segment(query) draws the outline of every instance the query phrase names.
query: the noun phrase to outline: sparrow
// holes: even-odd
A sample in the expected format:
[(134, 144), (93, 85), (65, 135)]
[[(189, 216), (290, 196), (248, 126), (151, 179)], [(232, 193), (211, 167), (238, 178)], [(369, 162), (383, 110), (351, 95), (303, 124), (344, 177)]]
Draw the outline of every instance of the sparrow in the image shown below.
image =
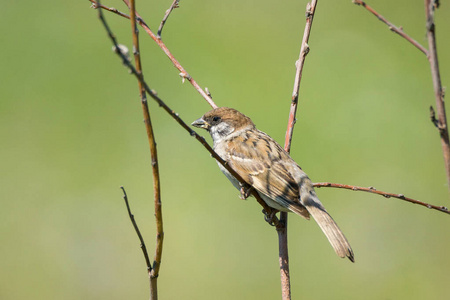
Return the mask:
[[(279, 211), (292, 212), (308, 220), (312, 216), (323, 232), (339, 257), (347, 257), (354, 263), (354, 254), (348, 241), (336, 223), (326, 210), (316, 194), (312, 182), (307, 175), (282, 147), (272, 138), (265, 133), (257, 129), (250, 118), (234, 109), (225, 107), (219, 107), (208, 112), (191, 124), (196, 127), (206, 129), (211, 135), (215, 152), (237, 173), (245, 180), (245, 184), (256, 190), (267, 205)], [(219, 163), (218, 164), (220, 169), (238, 190), (242, 190), (242, 184)]]

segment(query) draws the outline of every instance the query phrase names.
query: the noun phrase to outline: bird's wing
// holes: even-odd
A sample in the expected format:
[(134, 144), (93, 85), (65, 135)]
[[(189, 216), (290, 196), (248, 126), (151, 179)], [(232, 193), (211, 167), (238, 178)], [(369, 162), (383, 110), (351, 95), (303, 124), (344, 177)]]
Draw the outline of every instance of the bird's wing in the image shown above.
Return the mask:
[(239, 135), (228, 141), (227, 161), (234, 170), (259, 192), (276, 201), (281, 205), (294, 211), (295, 213), (295, 208), (302, 209), (299, 198), (299, 184), (295, 179), (292, 173), (294, 165), (300, 169), (289, 155), (283, 150), (279, 144), (267, 135), (258, 131), (250, 131), (243, 135)]

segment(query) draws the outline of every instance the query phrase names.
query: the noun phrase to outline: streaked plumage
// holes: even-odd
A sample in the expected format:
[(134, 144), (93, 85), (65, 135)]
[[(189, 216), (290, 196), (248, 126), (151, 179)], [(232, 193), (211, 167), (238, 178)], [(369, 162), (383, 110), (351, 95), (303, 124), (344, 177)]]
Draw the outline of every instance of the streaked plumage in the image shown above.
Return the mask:
[[(250, 118), (233, 109), (222, 107), (208, 112), (201, 118), (192, 123), (193, 126), (204, 128), (211, 134), (214, 144), (214, 150), (251, 186), (257, 191), (268, 205), (280, 211), (291, 211), (307, 219), (312, 215), (330, 242), (337, 254), (341, 257), (347, 257), (354, 262), (353, 252), (347, 240), (335, 222), (325, 209), (315, 193), (312, 183), (306, 174), (282, 147), (278, 143), (265, 133), (257, 129)], [(239, 182), (219, 163), (219, 167), (236, 188), (241, 189)]]

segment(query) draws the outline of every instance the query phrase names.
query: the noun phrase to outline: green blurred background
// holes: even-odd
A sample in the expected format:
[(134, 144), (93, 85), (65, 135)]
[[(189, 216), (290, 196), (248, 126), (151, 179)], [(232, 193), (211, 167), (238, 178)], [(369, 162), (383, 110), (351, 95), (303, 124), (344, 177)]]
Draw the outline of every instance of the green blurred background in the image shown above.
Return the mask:
[[(111, 44), (89, 2), (1, 1), (0, 30), (1, 49), (0, 98), (1, 171), (0, 248), (0, 299), (148, 299), (147, 275), (139, 243), (128, 218), (119, 187), (124, 185), (153, 257), (155, 234), (149, 153), (136, 82), (111, 51)], [(291, 154), (315, 182), (324, 181), (374, 187), (440, 205), (450, 206), (439, 137), (429, 118), (429, 106), (435, 104), (428, 62), (424, 55), (364, 10), (348, 1), (319, 1), (301, 86), (298, 116)], [(276, 231), (264, 222), (260, 206), (252, 199), (243, 202), (205, 150), (152, 101), (150, 105), (159, 150), (165, 235), (163, 259), (159, 281), (160, 299), (280, 299)], [(308, 222), (291, 214), (288, 227), (293, 299), (446, 299), (449, 279), (450, 236), (448, 215), (397, 200), (364, 193), (323, 188), (317, 193), (349, 239), (356, 254), (356, 264), (338, 258), (314, 221)], [(162, 38), (179, 61), (202, 86), (210, 88), (217, 105), (235, 107), (250, 116), (259, 128), (283, 143), (297, 58), (304, 29), (305, 1), (182, 1), (166, 25)], [(188, 83), (182, 84), (177, 71), (153, 41), (141, 30), (144, 70), (149, 84), (187, 122), (194, 121), (210, 108)], [(368, 3), (426, 46), (423, 1), (382, 1)], [(444, 2), (437, 13), (437, 38), (443, 86), (450, 83), (450, 7)], [(138, 11), (155, 31), (171, 1), (138, 1)], [(130, 47), (130, 23), (118, 16), (105, 13), (120, 42)], [(126, 11), (121, 1), (102, 1), (107, 5)]]

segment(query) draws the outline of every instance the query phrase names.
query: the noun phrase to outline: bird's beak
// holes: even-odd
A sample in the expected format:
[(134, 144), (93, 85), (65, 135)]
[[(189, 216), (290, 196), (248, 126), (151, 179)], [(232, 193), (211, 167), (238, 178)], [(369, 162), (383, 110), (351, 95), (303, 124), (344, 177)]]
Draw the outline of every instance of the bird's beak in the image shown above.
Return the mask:
[(209, 130), (210, 126), (210, 124), (205, 121), (201, 118), (200, 118), (196, 120), (191, 124), (191, 125), (195, 127), (207, 129), (205, 130)]

